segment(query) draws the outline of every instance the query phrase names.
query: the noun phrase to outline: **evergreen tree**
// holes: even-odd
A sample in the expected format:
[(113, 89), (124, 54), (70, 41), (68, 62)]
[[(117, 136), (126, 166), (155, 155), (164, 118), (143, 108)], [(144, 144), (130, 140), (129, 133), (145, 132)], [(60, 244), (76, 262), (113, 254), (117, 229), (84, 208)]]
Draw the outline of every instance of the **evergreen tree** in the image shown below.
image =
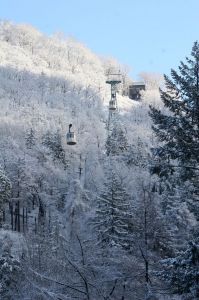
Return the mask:
[(148, 160), (149, 156), (147, 152), (147, 148), (143, 141), (139, 138), (135, 141), (135, 144), (130, 145), (126, 156), (126, 163), (130, 166), (136, 166), (142, 168), (148, 168)]
[(14, 258), (11, 253), (11, 249), (12, 243), (8, 238), (4, 240), (4, 242), (2, 252), (0, 256), (0, 298), (2, 299), (9, 300), (13, 300), (22, 299), (22, 293), (21, 286), (24, 282), (25, 278), (25, 275), (23, 271), (20, 263), (18, 259)]
[(36, 141), (35, 134), (34, 130), (31, 128), (30, 129), (27, 133), (26, 136), (26, 146), (28, 149), (32, 149), (32, 148), (35, 144)]
[[(161, 98), (166, 108), (166, 112), (163, 112), (151, 106), (150, 114), (154, 124), (153, 129), (160, 140), (161, 144), (158, 148), (154, 150), (156, 161), (154, 171), (161, 177), (163, 181), (169, 180), (170, 181), (173, 176), (175, 177), (175, 185), (182, 187), (187, 181), (191, 181), (188, 199), (188, 207), (199, 216), (197, 212), (199, 207), (198, 205), (199, 187), (198, 183), (199, 169), (199, 46), (198, 42), (195, 42), (192, 49), (191, 58), (186, 58), (186, 63), (181, 62), (179, 68), (179, 73), (171, 69), (171, 78), (164, 76), (165, 80), (166, 90), (160, 90)], [(169, 182), (167, 182), (170, 189)]]
[(54, 155), (54, 159), (60, 161), (63, 165), (67, 165), (66, 164), (65, 152), (63, 148), (62, 143), (61, 135), (59, 131), (57, 131), (53, 136), (53, 141), (52, 148)]
[(164, 270), (158, 274), (168, 284), (169, 284), (175, 294), (187, 295), (187, 299), (199, 299), (199, 240), (197, 240), (190, 242), (187, 248), (183, 251), (181, 251), (177, 257), (168, 259), (162, 261), (164, 268)]
[(112, 170), (108, 176), (107, 180), (104, 185), (104, 190), (98, 198), (97, 201), (97, 207), (96, 214), (95, 218), (92, 223), (93, 223), (98, 232), (98, 238), (100, 242), (103, 246), (121, 246), (125, 248), (128, 248), (130, 244), (130, 232), (129, 228), (131, 217), (130, 208), (129, 197), (123, 185)]
[[(154, 123), (153, 128), (160, 142), (160, 146), (153, 150), (155, 162), (151, 173), (156, 173), (160, 179), (159, 193), (162, 204), (162, 210), (166, 217), (168, 227), (173, 237), (173, 245), (175, 249), (178, 243), (182, 249), (185, 241), (191, 238), (190, 234), (191, 230), (197, 223), (192, 213), (195, 214), (196, 219), (199, 219), (199, 186), (198, 182), (199, 170), (199, 43), (195, 42), (192, 49), (191, 58), (186, 58), (186, 62), (180, 62), (179, 71), (171, 70), (171, 78), (164, 76), (165, 80), (166, 89), (159, 91), (166, 110), (162, 111), (154, 107), (150, 107), (150, 114)], [(183, 251), (174, 258), (170, 259), (164, 261), (165, 269), (162, 273), (159, 273), (160, 277), (165, 279), (171, 286), (174, 293), (182, 294), (184, 295), (189, 294), (190, 298), (186, 299), (198, 299), (199, 295), (198, 288), (198, 246), (191, 241), (188, 249)]]
[(120, 125), (115, 124), (110, 134), (107, 139), (106, 144), (106, 152), (108, 156), (110, 155), (114, 156), (119, 155), (125, 152), (128, 148), (128, 143), (126, 135), (124, 131)]
[(43, 142), (42, 140), (43, 145), (44, 145), (49, 148), (50, 151), (53, 156), (53, 160), (56, 161), (61, 162), (66, 168), (67, 163), (66, 161), (65, 152), (62, 145), (62, 141), (60, 132), (58, 131), (54, 133), (50, 133), (49, 130), (43, 137)]
[(0, 171), (0, 227), (2, 227), (3, 217), (4, 212), (5, 204), (9, 201), (11, 193), (11, 184), (9, 180), (5, 175), (4, 173)]
[(42, 144), (50, 149), (51, 147), (52, 141), (51, 143), (52, 136), (51, 132), (48, 130), (42, 137)]

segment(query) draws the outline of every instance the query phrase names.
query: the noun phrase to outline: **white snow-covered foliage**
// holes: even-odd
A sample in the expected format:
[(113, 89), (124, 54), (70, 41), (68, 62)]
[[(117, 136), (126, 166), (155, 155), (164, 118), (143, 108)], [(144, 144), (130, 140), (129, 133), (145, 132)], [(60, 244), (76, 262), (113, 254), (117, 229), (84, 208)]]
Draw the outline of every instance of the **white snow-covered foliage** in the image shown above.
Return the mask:
[(23, 236), (22, 234), (16, 232), (10, 231), (3, 229), (5, 230), (1, 230), (0, 235), (0, 255), (1, 255), (6, 251), (9, 249), (10, 254), (16, 259), (20, 259), (20, 258), (26, 250), (24, 237)]
[[(149, 294), (148, 285), (153, 275), (152, 269), (162, 255), (157, 246), (164, 243), (164, 237), (158, 236), (164, 232), (164, 221), (158, 206), (158, 194), (153, 199), (152, 186), (156, 190), (157, 179), (149, 174), (151, 147), (157, 143), (151, 129), (151, 122), (148, 112), (149, 103), (161, 107), (158, 88), (159, 76), (143, 75), (148, 87), (142, 94), (142, 100), (138, 102), (129, 99), (123, 91), (129, 81), (127, 68), (111, 59), (102, 58), (74, 39), (57, 34), (50, 37), (44, 35), (29, 25), (17, 25), (10, 22), (0, 21), (0, 160), (1, 172), (10, 183), (10, 194), (2, 208), (3, 228), (0, 232), (0, 243), (7, 245), (0, 257), (1, 267), (6, 267), (6, 274), (1, 273), (0, 295), (6, 299), (83, 299), (143, 299)], [(120, 182), (119, 195), (120, 204), (116, 203), (114, 207), (116, 214), (115, 223), (121, 236), (123, 227), (128, 247), (121, 247), (123, 237), (120, 238), (120, 247), (117, 247), (117, 238), (110, 232), (106, 247), (101, 248), (98, 238), (99, 234), (91, 224), (101, 222), (99, 213), (96, 217), (96, 210), (103, 206), (103, 215), (106, 220), (106, 196), (102, 206), (96, 199), (105, 194), (109, 196), (109, 191), (105, 190), (110, 182), (107, 177), (107, 172), (113, 172)], [(118, 102), (119, 110), (117, 118), (119, 127), (112, 135), (114, 142), (110, 142), (110, 156), (106, 154), (108, 107), (110, 96), (110, 87), (106, 83), (106, 71), (113, 69), (121, 69), (123, 81), (118, 94)], [(70, 122), (77, 136), (77, 145), (69, 146), (66, 142), (66, 135)], [(155, 278), (152, 282), (153, 295), (157, 295), (158, 299), (162, 299), (159, 280)], [(118, 210), (126, 194), (128, 202), (122, 214)], [(114, 241), (114, 247), (109, 247), (109, 241)], [(150, 187), (146, 194), (143, 186)], [(119, 139), (117, 131), (122, 135)], [(165, 299), (173, 299), (165, 295)], [(112, 209), (110, 205), (107, 214)]]

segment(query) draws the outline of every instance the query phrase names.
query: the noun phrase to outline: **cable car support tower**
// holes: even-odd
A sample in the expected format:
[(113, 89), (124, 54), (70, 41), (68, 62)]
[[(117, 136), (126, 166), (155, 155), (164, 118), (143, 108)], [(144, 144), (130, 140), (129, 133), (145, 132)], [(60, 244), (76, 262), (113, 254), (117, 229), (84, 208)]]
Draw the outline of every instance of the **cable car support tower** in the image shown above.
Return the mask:
[(113, 118), (114, 120), (118, 112), (117, 94), (117, 85), (121, 83), (121, 76), (120, 72), (118, 73), (111, 73), (107, 74), (107, 78), (106, 83), (111, 85), (111, 99), (109, 102), (109, 109), (108, 122), (107, 126), (108, 134), (109, 135), (112, 128)]

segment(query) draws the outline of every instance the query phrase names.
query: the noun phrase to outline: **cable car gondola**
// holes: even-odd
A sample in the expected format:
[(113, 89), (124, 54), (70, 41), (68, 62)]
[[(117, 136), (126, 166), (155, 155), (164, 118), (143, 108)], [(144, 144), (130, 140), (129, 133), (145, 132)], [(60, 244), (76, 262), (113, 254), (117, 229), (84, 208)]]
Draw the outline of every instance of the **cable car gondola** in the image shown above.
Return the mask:
[(74, 132), (71, 132), (71, 130), (72, 124), (69, 124), (69, 130), (66, 136), (67, 144), (68, 145), (74, 145), (78, 142), (76, 142), (76, 137)]

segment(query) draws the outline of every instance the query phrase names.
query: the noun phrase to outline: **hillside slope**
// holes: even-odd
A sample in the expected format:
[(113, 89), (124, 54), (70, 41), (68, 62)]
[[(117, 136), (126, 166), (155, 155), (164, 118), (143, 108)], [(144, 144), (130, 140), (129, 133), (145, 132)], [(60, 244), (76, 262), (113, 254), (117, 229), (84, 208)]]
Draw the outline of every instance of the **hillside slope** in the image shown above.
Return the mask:
[[(5, 295), (12, 293), (16, 299), (74, 299), (81, 295), (79, 299), (122, 299), (124, 291), (124, 281), (128, 283), (125, 299), (142, 299), (147, 292), (143, 278), (144, 262), (136, 242), (129, 252), (122, 248), (112, 244), (106, 253), (98, 246), (97, 233), (91, 225), (96, 215), (98, 202), (104, 194), (110, 181), (110, 176), (116, 176), (117, 184), (119, 199), (127, 194), (129, 209), (132, 213), (130, 220), (125, 217), (132, 234), (131, 241), (137, 239), (135, 230), (140, 230), (143, 208), (143, 187), (154, 184), (149, 173), (150, 153), (151, 148), (156, 142), (151, 130), (151, 121), (148, 115), (148, 104), (153, 103), (160, 106), (158, 87), (149, 88), (143, 93), (141, 103), (122, 96), (121, 89), (118, 95), (119, 112), (116, 116), (111, 133), (107, 134), (108, 106), (110, 95), (110, 87), (106, 83), (106, 71), (112, 69), (121, 70), (122, 74), (128, 77), (121, 65), (113, 60), (100, 58), (83, 45), (73, 39), (59, 36), (47, 37), (28, 25), (19, 25), (1, 21), (0, 28), (0, 160), (2, 179), (10, 189), (9, 197), (2, 197), (0, 210), (3, 220), (4, 230), (1, 231), (1, 243), (6, 245), (4, 252), (14, 255), (8, 259), (8, 265), (17, 264), (16, 274), (8, 271), (10, 278), (17, 278), (17, 283), (20, 287), (20, 294), (13, 285), (8, 292), (4, 286)], [(159, 232), (159, 219), (155, 201), (150, 207), (152, 218), (150, 230)], [(71, 122), (77, 136), (77, 145), (69, 147), (66, 143), (66, 133)], [(136, 279), (126, 279), (132, 271)], [(160, 253), (153, 254), (152, 258), (154, 263)], [(18, 235), (20, 236), (21, 246), (16, 241)], [(113, 293), (116, 288), (118, 298)], [(87, 280), (91, 283), (88, 289)], [(140, 238), (142, 243), (142, 233)]]

